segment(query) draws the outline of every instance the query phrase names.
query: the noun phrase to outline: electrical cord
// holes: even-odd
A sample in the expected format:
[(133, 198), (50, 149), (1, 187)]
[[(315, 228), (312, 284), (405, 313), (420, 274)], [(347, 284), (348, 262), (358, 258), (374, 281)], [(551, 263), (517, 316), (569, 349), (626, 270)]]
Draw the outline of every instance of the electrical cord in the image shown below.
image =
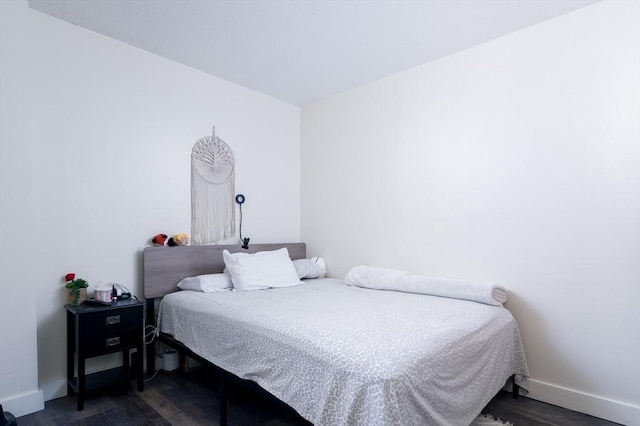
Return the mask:
[(146, 382), (150, 381), (155, 378), (158, 373), (161, 370), (159, 369), (157, 370), (156, 370), (152, 376), (146, 379), (144, 379), (144, 382)]
[(236, 203), (239, 205), (240, 215), (239, 233), (240, 239), (241, 244), (243, 249), (249, 249), (248, 245), (250, 240), (250, 238), (243, 238), (242, 235), (242, 226), (243, 218), (242, 205), (245, 201), (245, 196), (242, 194), (238, 194), (235, 198)]
[[(147, 325), (145, 328), (145, 344), (149, 345), (150, 344), (154, 342), (155, 338), (157, 335), (157, 328), (152, 325)], [(143, 380), (146, 382), (150, 381), (155, 378), (158, 373), (161, 369), (157, 369), (149, 378)], [(146, 339), (148, 335), (152, 335), (151, 340), (147, 342)], [(151, 332), (147, 333), (146, 330), (151, 327)], [(157, 354), (157, 347), (155, 351), (154, 349), (154, 354)]]
[(242, 234), (242, 224), (243, 220), (242, 205), (243, 204), (239, 203), (240, 218), (239, 229), (239, 234), (241, 242), (243, 241)]
[[(148, 345), (149, 344), (153, 343), (158, 333), (157, 327), (156, 327), (152, 325), (147, 325), (145, 328), (144, 343)], [(151, 329), (151, 332), (147, 332), (148, 329)], [(149, 341), (148, 339), (149, 335), (151, 337)]]

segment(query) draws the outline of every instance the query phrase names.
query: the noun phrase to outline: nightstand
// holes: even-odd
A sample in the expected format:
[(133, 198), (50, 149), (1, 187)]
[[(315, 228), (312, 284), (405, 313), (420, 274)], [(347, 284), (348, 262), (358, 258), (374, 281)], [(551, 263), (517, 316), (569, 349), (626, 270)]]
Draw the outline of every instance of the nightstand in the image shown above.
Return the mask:
[[(77, 393), (77, 410), (81, 411), (84, 405), (85, 391), (91, 389), (119, 382), (126, 383), (131, 377), (129, 358), (131, 348), (137, 350), (137, 360), (134, 364), (138, 390), (143, 392), (144, 386), (143, 378), (144, 312), (144, 303), (134, 299), (128, 299), (113, 302), (110, 306), (101, 306), (82, 304), (76, 306), (66, 305), (67, 317), (67, 385), (68, 394)], [(123, 352), (123, 363), (121, 367), (111, 369), (90, 374), (85, 373), (85, 359), (115, 352)], [(74, 373), (76, 357), (77, 359), (77, 377)]]

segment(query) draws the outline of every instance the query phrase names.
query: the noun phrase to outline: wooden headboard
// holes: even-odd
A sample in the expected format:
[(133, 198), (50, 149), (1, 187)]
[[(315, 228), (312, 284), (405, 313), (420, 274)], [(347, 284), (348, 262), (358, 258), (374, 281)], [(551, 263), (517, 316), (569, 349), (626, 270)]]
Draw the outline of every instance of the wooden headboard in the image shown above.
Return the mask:
[(251, 244), (248, 250), (242, 249), (240, 245), (223, 245), (160, 247), (148, 247), (144, 249), (143, 256), (144, 288), (144, 295), (146, 299), (157, 298), (178, 290), (176, 286), (179, 281), (185, 277), (223, 272), (225, 266), (222, 253), (224, 249), (232, 253), (237, 252), (253, 253), (259, 251), (268, 251), (286, 247), (292, 260), (306, 258), (306, 243), (283, 243), (281, 244)]

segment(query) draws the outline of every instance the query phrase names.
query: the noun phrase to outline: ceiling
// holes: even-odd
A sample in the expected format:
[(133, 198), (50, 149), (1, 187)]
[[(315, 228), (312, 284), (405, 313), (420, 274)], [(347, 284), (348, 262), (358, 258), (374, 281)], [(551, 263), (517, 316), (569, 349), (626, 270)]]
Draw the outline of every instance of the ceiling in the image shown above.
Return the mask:
[(552, 18), (598, 1), (591, 0), (269, 0), (28, 0), (31, 8), (210, 74), (295, 105), (307, 105), (323, 98), (411, 68)]

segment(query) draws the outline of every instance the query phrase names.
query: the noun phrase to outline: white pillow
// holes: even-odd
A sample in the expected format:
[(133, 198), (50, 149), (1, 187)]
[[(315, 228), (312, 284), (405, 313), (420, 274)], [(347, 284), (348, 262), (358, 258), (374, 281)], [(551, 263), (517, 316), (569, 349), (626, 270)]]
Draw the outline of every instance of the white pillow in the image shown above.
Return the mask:
[(326, 263), (323, 258), (318, 257), (314, 257), (310, 259), (302, 259), (294, 260), (293, 263), (296, 269), (299, 278), (302, 279), (320, 278), (324, 278), (326, 274)]
[(183, 278), (177, 285), (181, 290), (192, 290), (204, 292), (214, 292), (231, 290), (233, 286), (232, 284), (231, 277), (228, 273), (219, 273), (215, 274), (209, 274)]
[(257, 252), (252, 254), (244, 253), (229, 253), (227, 249), (223, 251), (223, 257), (226, 269), (230, 273), (234, 289), (243, 291), (246, 290), (255, 290), (279, 287), (286, 287), (301, 284), (294, 266), (289, 256), (287, 248), (283, 248), (278, 250)]

